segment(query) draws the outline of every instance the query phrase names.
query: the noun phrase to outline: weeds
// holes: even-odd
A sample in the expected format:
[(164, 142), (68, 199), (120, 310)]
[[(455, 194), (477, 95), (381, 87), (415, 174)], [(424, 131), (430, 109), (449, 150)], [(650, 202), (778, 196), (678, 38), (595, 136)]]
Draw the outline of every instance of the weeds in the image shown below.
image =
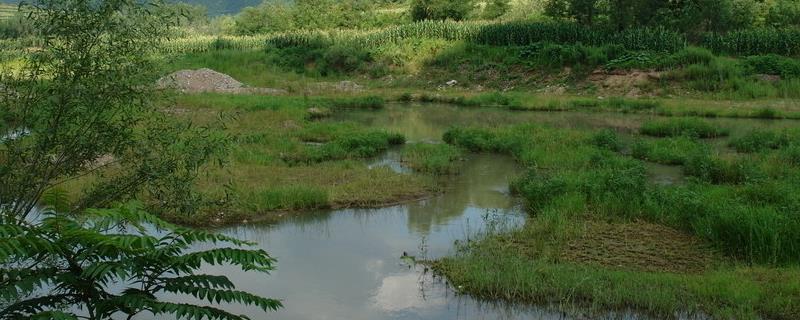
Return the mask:
[(752, 153), (770, 149), (779, 149), (788, 146), (798, 138), (800, 138), (800, 134), (794, 133), (787, 131), (763, 130), (755, 130), (734, 138), (730, 141), (729, 146), (740, 152), (748, 153)]
[(717, 127), (706, 121), (694, 118), (678, 118), (672, 119), (648, 121), (641, 126), (640, 133), (646, 135), (658, 137), (673, 137), (686, 136), (700, 138), (716, 138), (729, 135), (729, 130)]
[(638, 159), (669, 165), (681, 165), (686, 163), (689, 158), (704, 154), (709, 153), (708, 147), (703, 143), (694, 138), (685, 136), (680, 137), (654, 140), (649, 140), (643, 139), (633, 144), (631, 150), (632, 156)]
[(445, 144), (426, 144), (420, 143), (406, 146), (402, 152), (402, 161), (413, 169), (421, 172), (430, 173), (437, 175), (453, 174), (457, 172), (457, 168), (456, 161), (462, 158), (462, 153), (459, 148)]

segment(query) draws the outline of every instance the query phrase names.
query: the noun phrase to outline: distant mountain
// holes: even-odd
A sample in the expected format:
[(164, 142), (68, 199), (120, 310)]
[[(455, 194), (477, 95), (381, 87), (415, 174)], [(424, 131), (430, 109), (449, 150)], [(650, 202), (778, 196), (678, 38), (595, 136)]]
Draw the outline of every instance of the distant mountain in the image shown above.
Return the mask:
[[(226, 14), (235, 14), (241, 11), (242, 8), (249, 6), (255, 6), (261, 3), (263, 0), (169, 0), (173, 2), (183, 2), (191, 4), (197, 4), (205, 6), (208, 10), (209, 15), (214, 16)], [(0, 3), (18, 4), (21, 0), (0, 0)]]

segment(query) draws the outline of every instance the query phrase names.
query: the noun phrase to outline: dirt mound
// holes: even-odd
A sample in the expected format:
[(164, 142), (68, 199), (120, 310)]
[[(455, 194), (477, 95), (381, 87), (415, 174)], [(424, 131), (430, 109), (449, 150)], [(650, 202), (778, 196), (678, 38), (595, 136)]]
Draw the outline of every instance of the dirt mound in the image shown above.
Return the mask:
[(254, 94), (281, 94), (286, 92), (284, 90), (267, 88), (253, 88), (247, 87), (242, 83), (230, 76), (207, 68), (195, 70), (181, 70), (161, 78), (156, 84), (161, 88), (168, 88), (177, 90), (184, 93), (197, 93), (208, 92)]
[(653, 82), (659, 81), (663, 76), (663, 72), (636, 70), (620, 70), (608, 71), (599, 69), (592, 73), (587, 79), (605, 91), (617, 94), (623, 94), (629, 97), (637, 97), (643, 94), (641, 88)]
[(634, 223), (616, 224), (600, 222), (592, 222), (587, 224), (582, 236), (569, 242), (561, 258), (575, 263), (600, 265), (610, 267), (641, 271), (658, 272), (691, 273), (701, 272), (710, 266), (713, 260), (713, 253), (700, 241), (696, 238), (664, 226), (641, 222)]

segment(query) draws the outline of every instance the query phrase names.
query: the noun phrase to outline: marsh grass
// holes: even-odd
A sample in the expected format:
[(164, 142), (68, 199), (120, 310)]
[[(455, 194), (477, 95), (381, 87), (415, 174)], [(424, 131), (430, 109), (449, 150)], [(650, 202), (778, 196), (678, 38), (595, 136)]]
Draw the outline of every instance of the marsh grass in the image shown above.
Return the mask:
[(793, 299), (797, 297), (796, 289), (800, 273), (797, 269), (771, 270), (744, 268), (726, 269), (693, 275), (629, 271), (565, 263), (553, 263), (519, 254), (514, 247), (502, 246), (503, 242), (484, 239), (479, 246), (465, 254), (440, 260), (433, 264), (434, 269), (444, 275), (460, 290), (486, 299), (543, 304), (557, 304), (566, 309), (572, 307), (587, 308), (601, 318), (605, 310), (635, 309), (658, 318), (670, 318), (677, 314), (705, 314), (713, 317), (746, 319), (764, 317), (779, 319), (792, 319), (799, 310)]
[(763, 130), (754, 130), (740, 136), (735, 137), (729, 142), (729, 146), (740, 152), (749, 153), (757, 152), (772, 149), (780, 149), (793, 144), (797, 144), (800, 137), (800, 131), (794, 130)]
[(307, 210), (323, 208), (330, 205), (329, 198), (327, 191), (318, 187), (295, 185), (297, 186), (285, 186), (272, 189), (260, 190), (249, 192), (243, 192), (242, 202), (244, 207), (255, 213), (265, 213), (280, 210)]
[[(712, 197), (704, 200), (690, 193), (662, 198), (673, 188), (648, 184), (646, 170), (641, 162), (624, 156), (597, 145), (594, 137), (569, 129), (557, 129), (524, 125), (501, 129), (453, 128), (444, 135), (447, 142), (473, 151), (510, 153), (532, 169), (512, 184), (512, 190), (524, 198), (532, 212), (537, 213), (548, 208), (555, 200), (567, 195), (579, 195), (584, 199), (587, 211), (598, 217), (618, 219), (633, 219), (642, 218), (690, 232), (708, 241), (738, 259), (763, 263), (800, 261), (800, 256), (788, 240), (774, 241), (777, 234), (783, 239), (793, 239), (800, 236), (800, 228), (779, 226), (778, 222), (798, 221), (784, 208), (795, 208), (795, 202), (777, 201), (759, 202), (751, 199), (777, 199), (775, 188), (749, 188), (747, 194), (742, 187), (783, 180), (781, 192), (791, 193), (788, 189), (797, 184), (790, 177), (798, 174), (797, 167), (791, 167), (788, 156), (757, 155), (748, 157), (722, 156), (708, 152), (707, 147), (693, 138), (684, 137), (652, 141), (641, 154), (666, 162), (683, 163), (686, 175), (695, 178), (694, 186), (720, 186), (691, 189), (702, 197)], [(690, 207), (698, 203), (717, 203), (716, 207)], [(757, 224), (757, 218), (762, 213), (766, 219)], [(783, 169), (767, 170), (770, 166)], [(723, 195), (718, 194), (719, 190), (727, 190)]]
[[(509, 153), (530, 169), (512, 183), (512, 190), (525, 200), (532, 215), (522, 229), (483, 236), (463, 246), (457, 254), (434, 262), (433, 267), (464, 292), (490, 299), (544, 303), (559, 302), (598, 310), (634, 309), (660, 317), (670, 317), (677, 313), (704, 313), (714, 317), (791, 319), (799, 310), (796, 301), (800, 295), (796, 263), (800, 262), (800, 219), (795, 213), (800, 207), (800, 202), (792, 189), (799, 185), (789, 177), (798, 175), (798, 167), (792, 167), (788, 150), (767, 151), (750, 157), (723, 157), (710, 153), (698, 138), (682, 136), (647, 141), (649, 150), (643, 154), (665, 154), (657, 158), (685, 162), (687, 174), (694, 177), (686, 185), (665, 186), (649, 184), (645, 168), (641, 162), (613, 152), (614, 138), (608, 133), (587, 134), (573, 129), (557, 129), (540, 126), (523, 125), (497, 129), (453, 128), (445, 134), (446, 142), (474, 151)], [(574, 239), (596, 229), (586, 227), (599, 220), (612, 226), (646, 221), (692, 235), (716, 262), (701, 265), (700, 273), (646, 272), (633, 270), (623, 262), (608, 265), (580, 264), (564, 260), (563, 252), (581, 254), (582, 247), (574, 247)], [(686, 240), (648, 235), (656, 247)], [(679, 254), (668, 259), (677, 265), (701, 260)], [(637, 260), (647, 255), (662, 258), (657, 250), (636, 253)], [(766, 165), (785, 168), (771, 175), (763, 169)], [(601, 233), (585, 235), (591, 237), (612, 237)], [(684, 153), (684, 147), (698, 151)], [(591, 247), (598, 242), (586, 242)]]
[(755, 159), (749, 158), (724, 157), (707, 153), (692, 154), (688, 159), (686, 159), (684, 167), (684, 173), (688, 176), (694, 177), (704, 182), (716, 184), (740, 184), (765, 179), (765, 174)]
[(440, 175), (453, 174), (458, 172), (458, 165), (457, 161), (463, 158), (463, 152), (457, 147), (445, 144), (432, 144), (418, 143), (405, 146), (402, 152), (402, 161), (411, 168), (418, 171)]
[(709, 147), (701, 141), (695, 138), (687, 136), (679, 136), (681, 137), (658, 139), (641, 139), (633, 144), (631, 148), (631, 155), (635, 158), (642, 160), (668, 165), (681, 165), (687, 162), (688, 159), (698, 154), (710, 153)]
[(707, 121), (695, 118), (676, 118), (672, 119), (647, 121), (641, 125), (640, 132), (642, 134), (657, 137), (673, 137), (686, 136), (700, 138), (716, 138), (726, 136), (730, 133), (728, 129), (718, 127)]
[[(336, 112), (349, 112), (350, 108), (373, 109), (377, 102), (367, 96), (329, 96), (319, 97), (226, 95), (209, 93), (177, 96), (178, 109), (173, 115), (190, 119), (199, 126), (223, 120), (233, 143), (226, 168), (209, 168), (207, 175), (200, 183), (200, 190), (229, 199), (218, 212), (199, 213), (189, 221), (176, 217), (182, 223), (197, 225), (233, 223), (246, 219), (276, 219), (284, 211), (298, 211), (322, 208), (338, 208), (385, 205), (418, 198), (438, 191), (438, 182), (426, 174), (400, 174), (385, 168), (368, 168), (364, 161), (381, 153), (390, 147), (405, 144), (405, 136), (356, 123), (336, 121), (332, 118), (309, 120), (307, 109), (312, 106), (330, 106)], [(335, 101), (343, 102), (333, 107)]]

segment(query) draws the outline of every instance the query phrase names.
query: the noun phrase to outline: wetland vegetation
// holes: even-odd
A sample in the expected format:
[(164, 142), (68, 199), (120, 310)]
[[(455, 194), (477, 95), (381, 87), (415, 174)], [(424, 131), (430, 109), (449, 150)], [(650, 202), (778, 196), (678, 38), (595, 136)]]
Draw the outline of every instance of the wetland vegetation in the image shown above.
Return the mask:
[(189, 319), (306, 319), (322, 316), (371, 319), (572, 318), (795, 319), (800, 312), (800, 8), (794, 0), (700, 0), (666, 4), (662, 1), (506, 0), (326, 0), (268, 1), (235, 14), (211, 16), (193, 2), (42, 0), (23, 6), (0, 5), (0, 266), (0, 319), (184, 318)]

